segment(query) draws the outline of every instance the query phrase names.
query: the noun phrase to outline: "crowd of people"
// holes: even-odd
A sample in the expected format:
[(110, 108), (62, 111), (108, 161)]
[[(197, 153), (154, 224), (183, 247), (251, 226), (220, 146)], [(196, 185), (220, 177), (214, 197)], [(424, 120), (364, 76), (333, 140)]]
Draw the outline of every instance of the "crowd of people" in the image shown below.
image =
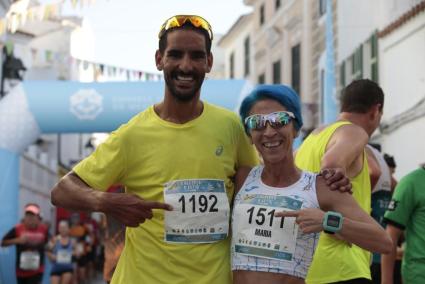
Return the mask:
[[(156, 67), (164, 73), (165, 85), (163, 101), (140, 113), (118, 129), (88, 157), (82, 161), (52, 189), (52, 204), (72, 210), (96, 211), (105, 213), (119, 227), (116, 242), (109, 248), (118, 264), (108, 266), (107, 281), (118, 283), (306, 283), (425, 283), (425, 190), (425, 167), (417, 169), (397, 183), (393, 177), (394, 160), (368, 145), (371, 136), (380, 123), (384, 106), (384, 92), (375, 82), (365, 79), (353, 81), (340, 93), (341, 110), (335, 122), (313, 130), (294, 154), (292, 144), (303, 124), (299, 95), (288, 85), (258, 85), (241, 103), (240, 116), (200, 99), (202, 82), (214, 63), (211, 48), (213, 37), (211, 26), (203, 17), (192, 15), (177, 15), (166, 20), (158, 33), (159, 46), (155, 55)], [(51, 274), (52, 283), (84, 283), (89, 265), (96, 257), (94, 228), (80, 224), (77, 220), (60, 221), (57, 235), (49, 240), (46, 228), (36, 226), (38, 207), (31, 203), (26, 208), (23, 224), (10, 231), (3, 240), (2, 245), (18, 245), (17, 274), (19, 283), (37, 283), (43, 270), (44, 244), (48, 243), (47, 255), (53, 263)], [(395, 265), (398, 254), (403, 254), (401, 278)], [(106, 191), (114, 184), (125, 185), (125, 192)], [(35, 282), (21, 282), (30, 269)], [(399, 246), (404, 230), (406, 246), (404, 250)], [(31, 246), (27, 244), (28, 236), (33, 239)]]
[[(31, 203), (25, 206), (23, 220), (9, 231), (2, 239), (2, 246), (16, 245), (16, 267), (17, 283), (41, 283), (43, 277), (43, 273), (49, 273), (51, 284), (60, 283), (66, 284), (83, 283), (89, 283), (95, 276), (95, 269), (103, 265), (102, 256), (101, 231), (96, 222), (91, 218), (80, 220), (80, 214), (73, 214), (71, 218), (57, 221), (57, 235), (50, 235), (48, 227), (42, 220), (39, 205)], [(47, 258), (50, 263), (50, 270), (46, 270), (46, 263)]]

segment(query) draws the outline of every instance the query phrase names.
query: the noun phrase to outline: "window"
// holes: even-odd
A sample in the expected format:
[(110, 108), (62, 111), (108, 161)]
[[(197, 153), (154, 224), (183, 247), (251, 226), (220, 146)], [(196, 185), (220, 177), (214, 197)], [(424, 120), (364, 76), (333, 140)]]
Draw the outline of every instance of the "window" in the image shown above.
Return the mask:
[(279, 9), (281, 5), (281, 1), (279, 0), (275, 0), (275, 10), (278, 10)]
[(378, 75), (378, 63), (376, 62), (372, 63), (371, 64), (371, 80), (378, 83), (379, 76)]
[(260, 19), (259, 17), (260, 22), (260, 26), (264, 24), (265, 18), (265, 7), (263, 3), (260, 7)]
[(371, 46), (370, 55), (371, 53), (370, 60), (371, 76), (371, 80), (378, 82), (379, 77), (378, 72), (378, 47), (377, 34), (375, 33), (371, 36), (370, 41), (370, 48)]
[(342, 88), (345, 87), (346, 82), (345, 69), (345, 61), (343, 61), (340, 66), (340, 85)]
[(363, 46), (361, 45), (362, 46), (358, 47), (352, 56), (352, 78), (353, 80), (357, 79), (361, 79), (363, 76)]
[(233, 79), (235, 74), (234, 73), (234, 52), (232, 52), (230, 56), (229, 62), (230, 72), (230, 79)]
[(295, 91), (299, 94), (300, 94), (300, 78), (301, 74), (300, 73), (301, 64), (300, 59), (300, 43), (292, 48), (291, 52), (292, 72), (291, 70), (292, 80), (292, 86)]
[(277, 84), (281, 83), (281, 61), (279, 60), (273, 63), (273, 84)]
[(324, 0), (319, 0), (319, 16), (321, 16), (325, 14), (326, 12), (326, 2), (328, 1)]
[(370, 42), (371, 40), (371, 58), (376, 58), (377, 56), (377, 51), (378, 53), (377, 46), (378, 42), (377, 41), (377, 35), (375, 32), (371, 37)]
[(249, 75), (250, 71), (250, 40), (249, 36), (245, 38), (244, 45), (244, 76), (245, 76)]
[(321, 122), (323, 123), (325, 120), (325, 73), (324, 69), (321, 69), (320, 72), (320, 91), (321, 103), (320, 107), (321, 111)]
[(258, 76), (258, 84), (264, 84), (265, 82), (265, 74), (264, 73)]

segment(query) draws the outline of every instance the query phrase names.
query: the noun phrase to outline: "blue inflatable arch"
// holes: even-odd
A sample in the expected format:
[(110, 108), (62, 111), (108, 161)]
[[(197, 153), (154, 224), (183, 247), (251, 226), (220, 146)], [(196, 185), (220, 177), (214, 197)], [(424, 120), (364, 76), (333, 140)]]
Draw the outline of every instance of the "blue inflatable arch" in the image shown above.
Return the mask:
[[(109, 132), (117, 128), (136, 114), (149, 106), (162, 100), (164, 91), (164, 82), (121, 82), (99, 83), (84, 83), (60, 81), (36, 81), (25, 82), (17, 86), (6, 96), (0, 102), (0, 196), (1, 200), (0, 213), (0, 235), (2, 236), (18, 222), (19, 160), (20, 153), (30, 145), (43, 133), (80, 133)], [(202, 100), (233, 110), (237, 109), (241, 101), (251, 88), (250, 84), (242, 80), (205, 80), (202, 89)], [(15, 257), (10, 250), (4, 250), (0, 255), (0, 265), (4, 273), (14, 267), (14, 261)], [(10, 270), (11, 276), (15, 273)]]

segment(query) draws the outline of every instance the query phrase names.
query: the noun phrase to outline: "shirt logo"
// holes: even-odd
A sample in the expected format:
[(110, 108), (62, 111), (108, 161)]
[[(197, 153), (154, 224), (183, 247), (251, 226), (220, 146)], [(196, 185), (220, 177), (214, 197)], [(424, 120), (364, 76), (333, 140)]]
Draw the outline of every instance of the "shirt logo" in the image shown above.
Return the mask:
[(219, 146), (218, 146), (215, 152), (216, 156), (221, 156), (221, 155), (223, 151), (223, 146), (221, 145)]
[(258, 188), (260, 187), (258, 186), (254, 186), (256, 185), (249, 187), (248, 187), (244, 190), (247, 192), (251, 191)]
[(390, 211), (394, 211), (396, 208), (398, 204), (398, 201), (394, 200), (391, 200), (388, 206), (388, 210)]

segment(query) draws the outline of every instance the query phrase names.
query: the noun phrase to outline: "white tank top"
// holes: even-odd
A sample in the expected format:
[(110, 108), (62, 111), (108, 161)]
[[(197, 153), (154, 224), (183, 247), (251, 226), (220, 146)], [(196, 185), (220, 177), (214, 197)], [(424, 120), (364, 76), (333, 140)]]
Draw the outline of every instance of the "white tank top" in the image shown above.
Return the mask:
[(376, 184), (372, 190), (372, 194), (379, 191), (387, 191), (391, 192), (391, 174), (388, 166), (385, 160), (380, 152), (373, 147), (369, 145), (366, 146), (371, 150), (375, 157), (379, 165), (381, 172), (381, 174)]
[(307, 208), (319, 208), (316, 191), (316, 174), (303, 171), (299, 180), (290, 186), (282, 188), (271, 187), (264, 184), (261, 180), (261, 176), (264, 166), (260, 165), (252, 169), (240, 191), (235, 198), (232, 217), (232, 270), (245, 270), (280, 273), (302, 278), (306, 277), (319, 237), (319, 233), (304, 234), (299, 230), (294, 218), (288, 218), (273, 217), (275, 211), (290, 210), (297, 210)]

